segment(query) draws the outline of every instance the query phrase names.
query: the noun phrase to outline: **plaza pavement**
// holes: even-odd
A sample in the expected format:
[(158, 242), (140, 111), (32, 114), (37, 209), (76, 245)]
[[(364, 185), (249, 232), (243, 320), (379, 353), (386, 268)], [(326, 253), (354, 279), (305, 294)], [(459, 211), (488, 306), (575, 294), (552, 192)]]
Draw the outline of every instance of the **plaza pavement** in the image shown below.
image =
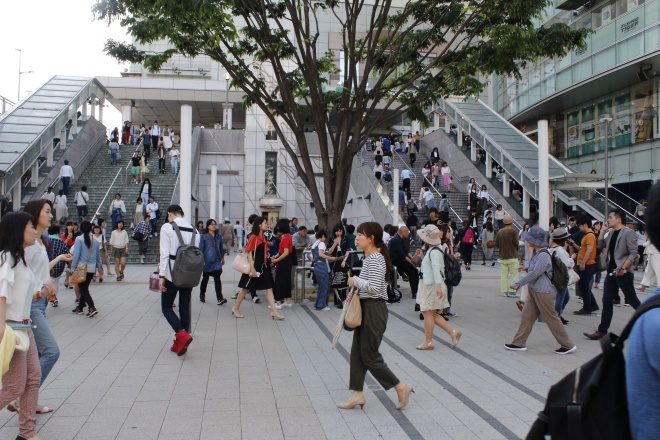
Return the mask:
[[(544, 323), (535, 325), (526, 352), (505, 351), (503, 344), (511, 342), (521, 317), (513, 299), (503, 298), (499, 292), (499, 267), (474, 265), (454, 294), (452, 310), (460, 315), (449, 322), (464, 333), (457, 349), (449, 348), (450, 337), (436, 327), (434, 351), (416, 351), (415, 346), (423, 341), (423, 331), (406, 283), (402, 283), (404, 301), (389, 307), (390, 317), (381, 350), (388, 365), (400, 379), (415, 386), (410, 403), (403, 411), (395, 410), (396, 392), (386, 392), (368, 375), (365, 390), (367, 402), (363, 410), (340, 410), (335, 407), (349, 396), (348, 384), (351, 334), (344, 332), (335, 351), (329, 344), (341, 311), (315, 312), (311, 302), (283, 310), (286, 321), (271, 321), (263, 295), (260, 305), (247, 300), (240, 309), (246, 319), (236, 319), (229, 313), (234, 300), (223, 306), (216, 306), (211, 280), (205, 305), (198, 302), (198, 289), (193, 290), (192, 315), (193, 341), (186, 356), (178, 357), (169, 351), (173, 335), (160, 310), (159, 295), (146, 289), (150, 266), (128, 266), (124, 282), (110, 280), (90, 286), (99, 314), (91, 319), (70, 313), (74, 306), (74, 290), (60, 289), (60, 308), (48, 308), (48, 318), (62, 350), (61, 356), (41, 390), (40, 403), (57, 409), (51, 414), (37, 416), (40, 440), (97, 439), (229, 439), (234, 440), (309, 439), (523, 439), (542, 405), (550, 385), (599, 352), (599, 344), (581, 335), (596, 330), (600, 317), (572, 315), (581, 305), (572, 299), (564, 316), (570, 321), (567, 330), (579, 348), (576, 353), (560, 357), (552, 352), (558, 347)], [(13, 439), (17, 434), (18, 417), (3, 409), (0, 413), (0, 439)], [(228, 260), (223, 279), (223, 292), (227, 298), (236, 292), (237, 277)], [(611, 330), (620, 331), (634, 310), (628, 307), (616, 307)], [(602, 289), (594, 292), (600, 302)]]

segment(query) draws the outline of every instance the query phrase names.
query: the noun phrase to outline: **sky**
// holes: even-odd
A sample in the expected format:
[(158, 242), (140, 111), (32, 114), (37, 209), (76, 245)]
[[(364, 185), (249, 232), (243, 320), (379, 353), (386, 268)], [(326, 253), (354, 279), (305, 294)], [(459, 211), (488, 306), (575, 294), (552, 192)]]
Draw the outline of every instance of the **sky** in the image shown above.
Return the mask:
[[(125, 66), (103, 53), (105, 41), (110, 38), (121, 41), (131, 41), (124, 30), (116, 23), (109, 27), (103, 22), (94, 20), (91, 9), (96, 0), (68, 0), (64, 2), (49, 0), (0, 0), (0, 61), (0, 95), (16, 103), (18, 87), (19, 53), (16, 49), (21, 49), (22, 55), (20, 70), (24, 72), (35, 71), (21, 75), (21, 98), (25, 99), (30, 91), (34, 91), (54, 75), (61, 75), (91, 77), (98, 76), (119, 76)], [(104, 123), (108, 126), (119, 126), (121, 122), (121, 114), (111, 106), (104, 110)]]

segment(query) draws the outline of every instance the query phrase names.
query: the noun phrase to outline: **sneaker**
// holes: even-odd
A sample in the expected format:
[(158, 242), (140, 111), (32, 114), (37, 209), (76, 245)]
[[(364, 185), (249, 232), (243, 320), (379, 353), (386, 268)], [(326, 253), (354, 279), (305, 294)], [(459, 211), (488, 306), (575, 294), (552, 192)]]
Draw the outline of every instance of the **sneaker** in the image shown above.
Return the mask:
[(450, 312), (446, 312), (444, 314), (443, 312), (443, 316), (446, 318), (451, 317), (455, 317), (459, 316), (455, 313)]
[(257, 304), (260, 303), (260, 299), (258, 296), (253, 298), (253, 303)]
[(199, 301), (202, 303), (205, 303), (205, 296), (200, 295)]
[(506, 344), (504, 345), (506, 349), (514, 351), (526, 351), (527, 349), (528, 348), (524, 347), (517, 346), (513, 344)]
[(50, 303), (52, 307), (58, 307), (59, 303), (58, 305), (58, 300), (56, 299), (50, 302)]
[(565, 348), (561, 347), (553, 352), (556, 354), (561, 355), (563, 355), (568, 354), (576, 350), (577, 348), (578, 347), (574, 346), (571, 348)]
[(90, 308), (87, 314), (86, 313), (86, 317), (90, 318), (98, 314), (98, 311), (94, 308)]
[(72, 313), (80, 315), (83, 315), (84, 313), (85, 312), (81, 309), (77, 307), (76, 308), (72, 310)]
[(237, 299), (238, 294), (235, 294), (231, 296), (230, 299)]
[[(282, 303), (282, 307), (285, 307), (292, 308), (293, 304), (294, 303), (288, 303), (284, 302), (286, 303)], [(340, 303), (339, 305), (338, 303), (337, 307), (340, 308), (342, 308)]]
[(326, 307), (321, 310), (325, 311), (330, 311), (330, 308), (328, 307)]
[(223, 305), (227, 303), (227, 300), (223, 298), (224, 299), (222, 299), (218, 301), (217, 300), (217, 305)]
[(505, 295), (509, 298), (518, 298), (521, 296), (517, 293), (510, 292)]
[[(282, 305), (278, 304), (275, 304), (275, 308), (278, 310), (281, 310), (282, 309)], [(271, 306), (269, 305), (266, 307), (269, 309), (271, 309)]]

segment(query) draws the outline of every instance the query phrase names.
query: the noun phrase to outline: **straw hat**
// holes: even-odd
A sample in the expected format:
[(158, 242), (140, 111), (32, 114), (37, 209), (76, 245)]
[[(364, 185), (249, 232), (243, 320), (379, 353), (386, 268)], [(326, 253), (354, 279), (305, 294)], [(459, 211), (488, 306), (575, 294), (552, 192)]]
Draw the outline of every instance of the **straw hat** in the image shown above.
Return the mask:
[(417, 233), (420, 239), (426, 243), (432, 246), (436, 246), (441, 244), (440, 231), (438, 227), (434, 225), (428, 225), (423, 228), (417, 231)]
[(503, 222), (505, 225), (509, 225), (513, 223), (513, 218), (512, 216), (508, 214), (503, 217)]

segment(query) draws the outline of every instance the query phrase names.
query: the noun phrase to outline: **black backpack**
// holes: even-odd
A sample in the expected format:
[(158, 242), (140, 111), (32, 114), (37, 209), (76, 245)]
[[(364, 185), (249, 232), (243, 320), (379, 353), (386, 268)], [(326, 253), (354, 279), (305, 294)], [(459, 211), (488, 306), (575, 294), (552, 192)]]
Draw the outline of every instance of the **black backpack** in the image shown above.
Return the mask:
[(390, 303), (398, 303), (400, 302), (402, 298), (402, 294), (400, 290), (392, 285), (388, 285), (387, 288), (387, 293), (388, 297), (387, 302)]
[[(540, 251), (546, 253), (550, 256), (552, 264), (552, 277), (548, 276), (551, 282), (556, 289), (561, 292), (565, 291), (568, 287), (569, 277), (568, 269), (561, 259), (554, 254), (556, 253), (551, 253), (547, 250)], [(547, 271), (546, 274), (547, 277)]]
[(445, 280), (445, 285), (455, 287), (459, 285), (462, 278), (461, 266), (458, 260), (451, 254), (445, 249), (444, 256)]
[(566, 376), (550, 388), (544, 410), (538, 414), (538, 418), (532, 426), (525, 440), (543, 440), (547, 434), (554, 440), (573, 439), (609, 439), (626, 440), (631, 439), (626, 390), (625, 363), (623, 352), (624, 345), (637, 319), (646, 312), (655, 308), (660, 308), (660, 296), (654, 296), (639, 306), (619, 337), (611, 333), (602, 338), (600, 342), (603, 352)]

